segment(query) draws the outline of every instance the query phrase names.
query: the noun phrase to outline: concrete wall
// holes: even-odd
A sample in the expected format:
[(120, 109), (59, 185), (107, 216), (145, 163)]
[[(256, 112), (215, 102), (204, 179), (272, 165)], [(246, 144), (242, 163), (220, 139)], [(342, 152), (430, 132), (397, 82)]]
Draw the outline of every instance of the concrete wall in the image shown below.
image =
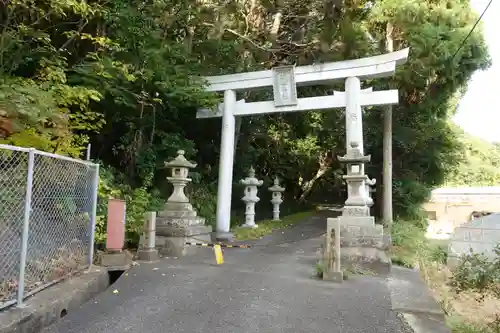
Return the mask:
[(472, 213), (476, 211), (481, 211), (500, 212), (500, 187), (483, 187), (481, 188), (441, 188), (437, 189), (432, 192), (431, 200), (423, 206), (428, 216), (431, 229), (435, 231), (441, 230), (446, 233), (452, 231), (456, 228), (471, 220)]

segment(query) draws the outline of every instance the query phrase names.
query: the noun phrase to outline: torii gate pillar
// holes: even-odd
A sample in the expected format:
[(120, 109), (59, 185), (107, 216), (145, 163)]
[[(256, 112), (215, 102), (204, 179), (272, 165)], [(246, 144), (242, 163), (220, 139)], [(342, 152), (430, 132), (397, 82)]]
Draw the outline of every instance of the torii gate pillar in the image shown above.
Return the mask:
[(236, 105), (236, 93), (232, 90), (226, 90), (224, 93), (224, 99), (222, 119), (221, 147), (219, 164), (218, 185), (217, 201), (216, 222), (216, 231), (219, 237), (224, 237), (224, 234), (229, 232), (230, 228), (231, 204), (233, 170), (234, 158), (235, 130), (235, 117), (233, 111)]

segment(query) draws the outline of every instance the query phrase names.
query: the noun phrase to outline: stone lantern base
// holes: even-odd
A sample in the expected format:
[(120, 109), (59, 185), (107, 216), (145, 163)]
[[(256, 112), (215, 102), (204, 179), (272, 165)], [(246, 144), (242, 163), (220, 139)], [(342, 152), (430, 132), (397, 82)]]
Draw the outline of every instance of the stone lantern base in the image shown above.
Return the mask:
[(164, 207), (164, 210), (158, 213), (156, 225), (156, 245), (160, 253), (165, 256), (178, 257), (191, 254), (196, 251), (196, 247), (192, 246), (186, 245), (187, 242), (194, 243), (211, 243), (211, 238), (212, 226), (205, 226), (205, 218), (199, 217), (190, 203), (167, 202)]

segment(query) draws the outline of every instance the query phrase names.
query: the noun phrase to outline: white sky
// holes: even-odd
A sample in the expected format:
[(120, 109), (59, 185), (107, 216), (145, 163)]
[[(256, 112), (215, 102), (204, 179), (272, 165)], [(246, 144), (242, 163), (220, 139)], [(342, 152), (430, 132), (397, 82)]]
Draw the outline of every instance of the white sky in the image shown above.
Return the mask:
[[(495, 42), (494, 33), (500, 34), (500, 0), (494, 0), (482, 20), (484, 29), (485, 37), (489, 47), (489, 51), (492, 59), (492, 66), (486, 71), (476, 72), (469, 83), (468, 90), (461, 102), (453, 120), (466, 131), (474, 135), (489, 141), (495, 141), (500, 142), (500, 104), (497, 100), (500, 93), (500, 37)], [(472, 7), (481, 14), (490, 0), (472, 0)]]

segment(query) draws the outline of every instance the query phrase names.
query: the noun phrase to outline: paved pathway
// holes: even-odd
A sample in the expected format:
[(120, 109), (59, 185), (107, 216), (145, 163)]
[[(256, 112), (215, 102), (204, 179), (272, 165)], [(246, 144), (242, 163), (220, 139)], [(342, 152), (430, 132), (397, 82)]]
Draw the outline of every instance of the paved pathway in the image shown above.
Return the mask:
[[(407, 330), (395, 312), (391, 311), (391, 300), (386, 281), (383, 277), (358, 277), (340, 284), (319, 281), (312, 278), (319, 240), (318, 235), (325, 227), (324, 218), (312, 218), (306, 223), (256, 243), (264, 246), (251, 249), (227, 249), (224, 254), (226, 263), (221, 266), (214, 266), (211, 249), (199, 248), (200, 255), (179, 259), (164, 259), (159, 262), (137, 266), (124, 275), (107, 291), (85, 305), (79, 310), (69, 314), (58, 323), (46, 329), (44, 333), (123, 333), (127, 332), (156, 333), (164, 332), (243, 333), (255, 332), (264, 333), (282, 332), (299, 333), (387, 333), (406, 332)], [(298, 242), (281, 244), (284, 240), (294, 240)]]

